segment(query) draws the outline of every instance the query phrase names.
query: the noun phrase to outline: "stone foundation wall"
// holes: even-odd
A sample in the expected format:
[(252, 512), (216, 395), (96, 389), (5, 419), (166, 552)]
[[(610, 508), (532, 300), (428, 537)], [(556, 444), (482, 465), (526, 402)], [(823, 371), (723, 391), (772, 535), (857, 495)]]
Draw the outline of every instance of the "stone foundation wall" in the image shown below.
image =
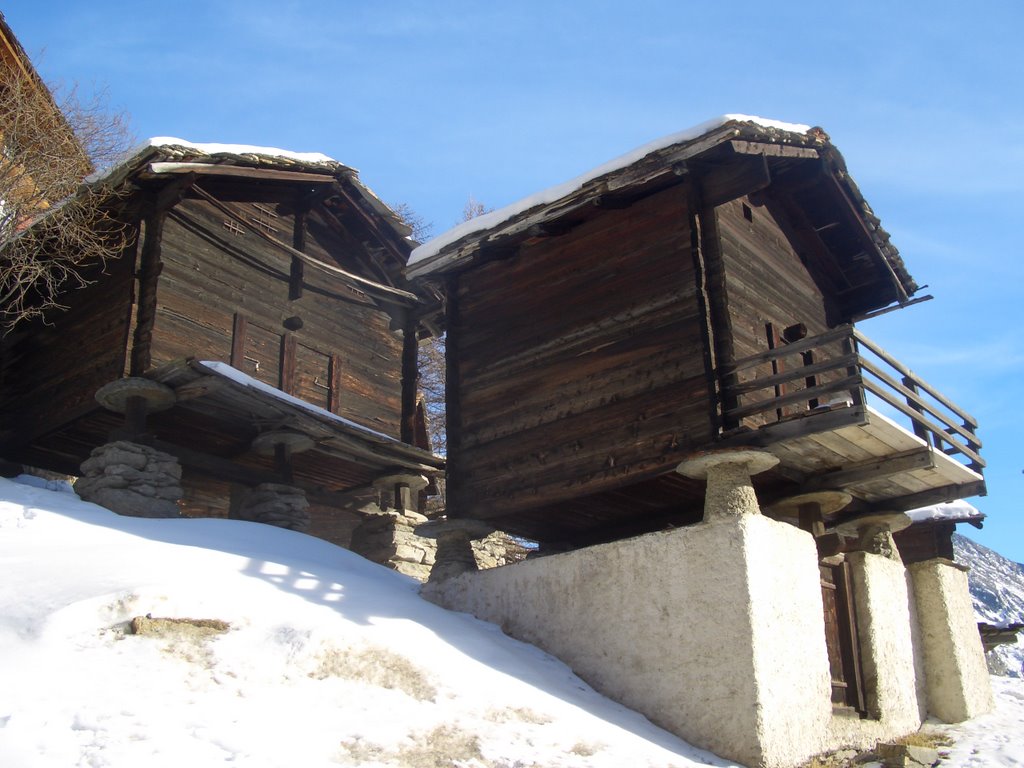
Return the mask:
[(639, 711), (690, 742), (749, 765), (790, 766), (822, 751), (831, 710), (829, 673), (815, 544), (808, 533), (758, 515), (745, 515), (525, 561), (502, 568), (470, 573), (424, 587), (423, 595), (448, 608), (468, 612), (499, 625), (508, 634), (541, 647), (562, 659), (599, 691)]
[[(392, 510), (387, 513), (366, 516), (353, 532), (350, 540), (349, 549), (372, 561), (386, 566), (424, 582), (428, 579), (436, 558), (437, 540), (416, 535), (415, 527), (427, 519), (417, 513), (405, 514)], [(497, 532), (484, 539), (472, 542), (475, 560), (479, 569), (489, 569), (517, 561), (525, 555), (525, 550), (503, 533)]]

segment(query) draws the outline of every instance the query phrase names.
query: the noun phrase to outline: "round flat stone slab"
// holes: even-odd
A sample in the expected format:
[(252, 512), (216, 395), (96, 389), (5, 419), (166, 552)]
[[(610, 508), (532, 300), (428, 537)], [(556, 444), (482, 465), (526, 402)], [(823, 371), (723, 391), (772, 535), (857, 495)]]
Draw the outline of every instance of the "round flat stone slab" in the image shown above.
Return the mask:
[(779, 463), (779, 459), (767, 451), (751, 448), (725, 448), (701, 451), (692, 455), (679, 464), (676, 471), (685, 476), (695, 479), (706, 479), (709, 470), (717, 466), (725, 464), (740, 464), (745, 466), (750, 475), (758, 474), (772, 468)]
[(261, 455), (273, 455), (278, 444), (287, 448), (294, 454), (310, 450), (314, 447), (315, 443), (311, 437), (302, 433), (288, 430), (274, 430), (261, 433), (252, 440), (252, 450)]
[(415, 530), (416, 535), (426, 538), (441, 538), (451, 533), (464, 532), (471, 539), (482, 539), (494, 532), (496, 528), (486, 522), (474, 519), (460, 518), (449, 519), (445, 518), (432, 520), (417, 526)]
[(383, 476), (378, 478), (373, 481), (374, 488), (386, 490), (394, 486), (399, 485), (407, 486), (412, 491), (417, 492), (426, 488), (429, 483), (428, 479), (422, 475), (410, 473), (396, 473)]
[(835, 530), (839, 533), (846, 536), (856, 536), (863, 530), (868, 528), (885, 526), (892, 532), (897, 532), (906, 528), (912, 524), (912, 520), (904, 512), (880, 512), (860, 516), (847, 520), (836, 526)]
[(94, 396), (97, 402), (105, 408), (118, 413), (126, 413), (129, 398), (140, 398), (145, 402), (147, 412), (152, 413), (170, 409), (176, 402), (175, 391), (166, 385), (156, 381), (139, 377), (127, 377), (110, 382), (99, 389)]
[(822, 490), (789, 497), (774, 503), (767, 508), (768, 512), (779, 517), (796, 518), (799, 514), (799, 507), (808, 504), (818, 504), (822, 515), (832, 514), (846, 507), (852, 500), (852, 495), (844, 491), (836, 490)]

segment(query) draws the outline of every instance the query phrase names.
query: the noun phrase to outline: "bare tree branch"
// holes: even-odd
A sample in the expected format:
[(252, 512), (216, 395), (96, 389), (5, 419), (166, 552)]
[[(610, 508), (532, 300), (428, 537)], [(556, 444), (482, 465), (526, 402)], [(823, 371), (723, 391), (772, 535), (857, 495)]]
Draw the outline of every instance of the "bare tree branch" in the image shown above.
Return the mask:
[(5, 333), (22, 321), (43, 315), (47, 310), (59, 308), (61, 293), (87, 284), (80, 267), (118, 257), (125, 246), (126, 230), (110, 213), (110, 196), (82, 185), (83, 179), (97, 165), (106, 165), (125, 150), (130, 141), (124, 116), (107, 114), (101, 95), (87, 102), (80, 101), (76, 89), (67, 90), (56, 99), (41, 81), (11, 66), (0, 69), (0, 138), (2, 142), (0, 162), (0, 323)]

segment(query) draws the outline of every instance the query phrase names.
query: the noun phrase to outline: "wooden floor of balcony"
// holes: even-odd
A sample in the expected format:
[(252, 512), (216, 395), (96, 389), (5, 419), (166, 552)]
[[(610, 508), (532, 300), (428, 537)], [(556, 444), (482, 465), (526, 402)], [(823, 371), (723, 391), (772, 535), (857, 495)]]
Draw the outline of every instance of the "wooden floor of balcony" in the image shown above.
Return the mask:
[(851, 493), (858, 501), (877, 509), (907, 510), (943, 501), (984, 494), (985, 486), (982, 474), (931, 445), (925, 440), (870, 406), (848, 406), (815, 414), (811, 413), (801, 419), (801, 428), (787, 435), (784, 430), (776, 430), (773, 441), (764, 440), (764, 448), (780, 458), (780, 470), (798, 483), (802, 490), (841, 489)]

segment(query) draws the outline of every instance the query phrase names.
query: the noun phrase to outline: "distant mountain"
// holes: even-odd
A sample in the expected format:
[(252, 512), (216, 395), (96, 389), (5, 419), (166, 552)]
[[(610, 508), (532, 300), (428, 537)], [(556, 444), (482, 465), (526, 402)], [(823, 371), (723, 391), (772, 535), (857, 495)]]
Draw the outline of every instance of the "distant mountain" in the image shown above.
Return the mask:
[[(978, 620), (997, 625), (1024, 621), (1024, 565), (1014, 562), (958, 533), (952, 537), (957, 561), (970, 567), (968, 578), (976, 616)], [(1024, 677), (1024, 638), (1018, 637), (1017, 645), (1013, 646), (1000, 646), (988, 654), (989, 665), (991, 672), (1016, 677)]]

